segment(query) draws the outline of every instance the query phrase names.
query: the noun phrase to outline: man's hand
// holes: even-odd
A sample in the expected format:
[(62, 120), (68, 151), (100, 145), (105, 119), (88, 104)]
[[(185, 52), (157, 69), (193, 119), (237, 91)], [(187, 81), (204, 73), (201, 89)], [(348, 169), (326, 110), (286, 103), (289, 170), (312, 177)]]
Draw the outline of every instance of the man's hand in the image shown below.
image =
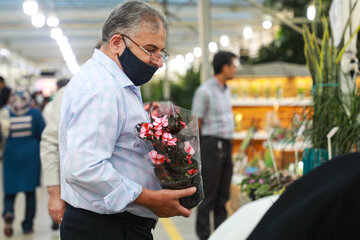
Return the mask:
[(54, 221), (60, 225), (64, 214), (65, 209), (65, 205), (64, 201), (60, 198), (60, 186), (50, 186), (46, 189), (48, 189), (49, 199), (48, 206), (48, 210), (49, 214)]
[(154, 191), (144, 188), (142, 193), (140, 195), (134, 202), (134, 203), (142, 205), (150, 209), (158, 216), (163, 218), (164, 217), (180, 216), (189, 217), (192, 211), (184, 207), (180, 204), (179, 199), (185, 197), (193, 195), (196, 191), (195, 187), (185, 189), (179, 190), (164, 190)]

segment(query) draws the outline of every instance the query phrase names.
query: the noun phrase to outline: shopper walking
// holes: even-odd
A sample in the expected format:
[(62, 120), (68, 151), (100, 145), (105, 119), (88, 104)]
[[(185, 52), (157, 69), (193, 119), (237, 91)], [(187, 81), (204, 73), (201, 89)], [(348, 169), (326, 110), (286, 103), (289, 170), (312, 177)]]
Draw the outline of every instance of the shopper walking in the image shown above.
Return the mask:
[(202, 176), (203, 178), (205, 198), (198, 208), (196, 223), (196, 231), (199, 239), (204, 240), (209, 238), (210, 234), (210, 222), (209, 217), (210, 211), (214, 211), (214, 225), (215, 229), (226, 219), (227, 215), (225, 205), (229, 197), (229, 192), (233, 166), (231, 161), (232, 143), (232, 137), (234, 129), (234, 124), (232, 110), (230, 102), (230, 92), (229, 87), (225, 84), (228, 80), (232, 79), (236, 71), (236, 56), (230, 52), (220, 51), (213, 57), (213, 66), (215, 75), (197, 89), (194, 96), (192, 109), (199, 119), (199, 125), (201, 137)]
[(65, 91), (62, 101), (59, 134), (61, 187), (61, 197), (67, 203), (61, 226), (61, 240), (82, 239), (132, 240), (153, 239), (151, 229), (155, 227), (158, 217), (169, 217), (177, 215), (190, 216), (191, 211), (180, 205), (179, 198), (195, 194), (196, 188), (180, 190), (160, 190), (151, 163), (146, 160), (136, 139), (133, 127), (140, 122), (150, 121), (144, 109), (139, 86), (149, 81), (157, 69), (163, 65), (163, 60), (167, 55), (165, 51), (166, 29), (167, 25), (165, 17), (161, 13), (142, 1), (124, 1), (112, 12), (103, 26), (101, 49), (95, 49), (92, 58), (85, 63), (77, 74), (72, 78)]
[(25, 218), (22, 224), (23, 233), (33, 233), (33, 220), (35, 216), (36, 208), (36, 198), (35, 189), (40, 183), (40, 160), (39, 145), (42, 131), (44, 128), (44, 121), (39, 110), (30, 108), (31, 97), (30, 92), (23, 88), (19, 88), (12, 92), (9, 100), (10, 118), (10, 131), (6, 142), (3, 160), (4, 203), (3, 216), (5, 223), (4, 232), (6, 236), (12, 236), (12, 224), (14, 217), (14, 204), (16, 196), (18, 192), (25, 192), (26, 198)]
[(0, 109), (7, 104), (11, 91), (11, 89), (5, 85), (5, 80), (1, 75), (0, 77)]
[(65, 204), (60, 195), (60, 160), (58, 138), (58, 128), (60, 116), (60, 112), (62, 97), (66, 88), (65, 87), (69, 80), (70, 79), (59, 79), (57, 82), (57, 86), (58, 90), (54, 95), (53, 101), (49, 102), (43, 111), (43, 115), (45, 118), (45, 111), (47, 115), (47, 124), (42, 134), (40, 145), (40, 150), (42, 167), (43, 183), (47, 188), (48, 194), (49, 194), (48, 209), (49, 214), (53, 220), (51, 228), (54, 230), (58, 229), (65, 210)]

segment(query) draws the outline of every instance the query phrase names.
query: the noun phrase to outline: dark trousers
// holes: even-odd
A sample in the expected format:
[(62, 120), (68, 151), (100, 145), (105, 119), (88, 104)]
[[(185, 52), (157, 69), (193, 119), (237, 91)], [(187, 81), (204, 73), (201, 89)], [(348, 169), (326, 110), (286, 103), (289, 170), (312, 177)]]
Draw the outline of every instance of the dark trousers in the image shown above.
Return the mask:
[(156, 222), (154, 219), (144, 218), (127, 213), (106, 215), (99, 214), (79, 208), (75, 208), (68, 204), (66, 204), (66, 208), (60, 230), (61, 240), (136, 240), (153, 240), (151, 229), (155, 227)]
[[(35, 191), (33, 192), (29, 192), (25, 193), (26, 197), (25, 220), (22, 223), (22, 227), (24, 231), (29, 231), (33, 229), (33, 221), (35, 216), (36, 208), (36, 196)], [(5, 217), (6, 213), (10, 213), (14, 219), (14, 205), (16, 197), (16, 194), (5, 194), (4, 199), (4, 210), (2, 216)]]
[(199, 206), (197, 211), (196, 228), (196, 232), (199, 238), (202, 240), (208, 239), (210, 235), (210, 211), (214, 210), (214, 225), (215, 229), (227, 218), (227, 212), (225, 206), (226, 203), (229, 198), (230, 186), (233, 168), (231, 157), (232, 148), (232, 144), (230, 140), (226, 140), (213, 137), (203, 137), (201, 140), (201, 154), (202, 174), (204, 191), (205, 197), (203, 201)]

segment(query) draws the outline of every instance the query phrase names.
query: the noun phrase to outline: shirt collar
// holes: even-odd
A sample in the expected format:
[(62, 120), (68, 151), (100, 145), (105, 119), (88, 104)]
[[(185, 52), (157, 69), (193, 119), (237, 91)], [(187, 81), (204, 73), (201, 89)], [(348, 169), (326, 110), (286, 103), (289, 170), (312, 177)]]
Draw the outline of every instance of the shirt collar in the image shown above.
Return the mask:
[(214, 75), (211, 79), (213, 85), (217, 87), (218, 88), (220, 89), (218, 90), (225, 91), (227, 89), (227, 85), (226, 84), (222, 85), (215, 77)]
[(130, 86), (135, 89), (137, 88), (133, 83), (121, 69), (116, 63), (116, 62), (104, 53), (101, 51), (95, 48), (92, 58), (93, 59), (103, 66), (119, 83), (122, 87), (126, 87)]

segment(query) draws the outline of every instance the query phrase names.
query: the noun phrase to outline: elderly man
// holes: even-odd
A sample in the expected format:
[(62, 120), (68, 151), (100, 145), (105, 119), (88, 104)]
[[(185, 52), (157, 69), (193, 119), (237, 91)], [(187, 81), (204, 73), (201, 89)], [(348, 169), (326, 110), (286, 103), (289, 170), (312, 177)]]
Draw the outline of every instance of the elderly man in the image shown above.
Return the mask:
[(134, 133), (134, 128), (137, 123), (149, 120), (144, 110), (139, 86), (149, 81), (157, 69), (163, 65), (163, 59), (167, 57), (165, 50), (166, 29), (167, 25), (165, 17), (158, 11), (141, 1), (124, 1), (112, 12), (103, 26), (101, 50), (95, 49), (92, 58), (85, 63), (80, 70), (71, 80), (64, 94), (62, 103), (59, 133), (61, 176), (61, 197), (67, 203), (61, 227), (61, 239), (127, 239), (132, 240), (153, 239), (151, 229), (155, 227), (158, 217), (169, 217), (179, 215), (188, 217), (192, 212), (180, 205), (179, 199), (194, 194), (197, 188), (191, 188), (180, 190), (162, 190), (157, 182), (151, 163), (145, 159)]

